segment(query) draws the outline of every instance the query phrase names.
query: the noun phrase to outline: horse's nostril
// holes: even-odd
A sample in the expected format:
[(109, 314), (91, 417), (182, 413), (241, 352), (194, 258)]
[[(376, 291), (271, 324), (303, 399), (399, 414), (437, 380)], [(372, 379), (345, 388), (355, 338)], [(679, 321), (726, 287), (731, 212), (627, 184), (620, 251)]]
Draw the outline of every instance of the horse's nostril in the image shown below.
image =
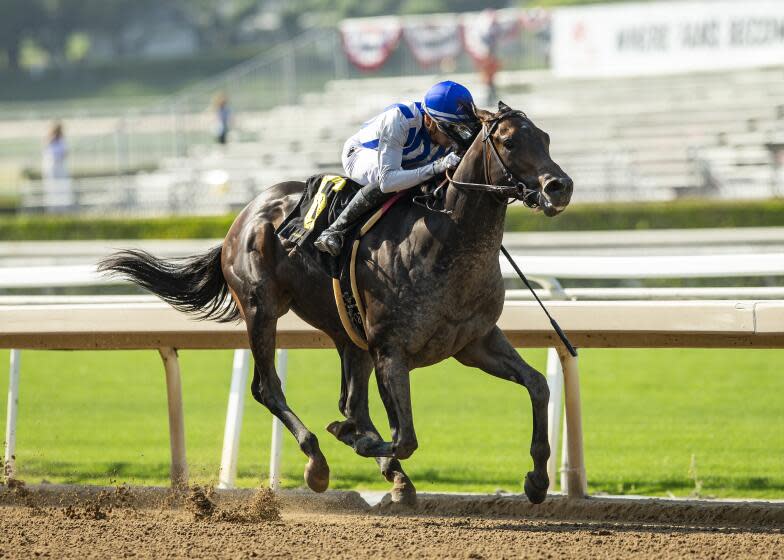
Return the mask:
[(566, 187), (557, 179), (549, 181), (545, 187), (545, 191), (549, 194), (553, 195), (562, 192)]
[(545, 187), (545, 191), (549, 194), (554, 195), (560, 194), (572, 188), (572, 180), (566, 176), (561, 178), (553, 179), (548, 182)]

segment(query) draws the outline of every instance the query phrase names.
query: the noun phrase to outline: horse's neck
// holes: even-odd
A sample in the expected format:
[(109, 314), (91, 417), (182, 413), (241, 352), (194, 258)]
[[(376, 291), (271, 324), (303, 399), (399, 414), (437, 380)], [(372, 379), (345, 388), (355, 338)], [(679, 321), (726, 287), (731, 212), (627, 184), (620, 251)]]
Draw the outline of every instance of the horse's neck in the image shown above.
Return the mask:
[[(477, 190), (462, 189), (450, 184), (447, 193), (444, 208), (451, 212), (451, 218), (455, 229), (453, 236), (455, 242), (476, 253), (484, 251), (497, 255), (502, 240), (506, 209), (506, 201), (491, 193)], [(470, 150), (467, 154), (453, 177), (455, 181), (470, 183), (486, 183), (483, 164), (480, 150)]]

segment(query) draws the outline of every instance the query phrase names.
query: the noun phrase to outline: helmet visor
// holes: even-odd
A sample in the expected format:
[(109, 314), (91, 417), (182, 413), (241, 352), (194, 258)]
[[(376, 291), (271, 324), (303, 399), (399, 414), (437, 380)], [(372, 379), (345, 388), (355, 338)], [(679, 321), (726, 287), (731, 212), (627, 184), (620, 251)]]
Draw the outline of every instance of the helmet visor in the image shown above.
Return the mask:
[(479, 130), (478, 124), (473, 122), (453, 122), (433, 119), (438, 129), (463, 148), (468, 148), (473, 141)]

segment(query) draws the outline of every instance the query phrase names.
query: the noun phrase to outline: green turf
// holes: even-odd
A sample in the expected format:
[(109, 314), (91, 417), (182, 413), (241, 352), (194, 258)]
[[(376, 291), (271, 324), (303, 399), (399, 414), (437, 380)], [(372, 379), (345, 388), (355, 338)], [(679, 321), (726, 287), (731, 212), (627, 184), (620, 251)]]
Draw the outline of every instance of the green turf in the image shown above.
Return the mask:
[[(663, 350), (582, 350), (581, 362), (586, 458), (590, 492), (691, 496), (784, 498), (784, 378), (781, 374), (784, 351), (667, 349)], [(168, 446), (165, 384), (161, 364), (156, 352), (28, 352), (23, 352), (17, 456), (20, 477), (32, 483), (44, 479), (54, 482), (166, 484), (168, 475)], [(522, 476), (532, 465), (527, 452), (531, 428), (530, 405), (524, 389), (450, 362), (413, 373), (412, 388), (414, 412), (420, 448), (405, 465), (420, 490), (431, 491), (520, 491)], [(290, 353), (289, 404), (317, 435), (332, 469), (332, 488), (387, 488), (371, 460), (358, 457), (322, 429), (338, 417), (339, 369), (334, 351), (294, 351)], [(232, 357), (229, 351), (185, 351), (181, 353), (185, 402), (187, 450), (192, 479), (210, 483), (217, 478)], [(240, 486), (254, 486), (267, 475), (269, 458), (270, 414), (248, 397), (242, 434), (239, 470)], [(284, 435), (284, 486), (300, 486), (304, 459), (289, 434)], [(374, 386), (371, 393), (373, 417), (380, 428), (387, 423)], [(522, 352), (536, 367), (544, 368), (545, 352), (537, 350)], [(8, 351), (1, 351), (0, 362), (7, 369)], [(0, 389), (6, 389), (7, 378), (4, 374)], [(3, 398), (0, 410), (4, 417), (6, 404)]]

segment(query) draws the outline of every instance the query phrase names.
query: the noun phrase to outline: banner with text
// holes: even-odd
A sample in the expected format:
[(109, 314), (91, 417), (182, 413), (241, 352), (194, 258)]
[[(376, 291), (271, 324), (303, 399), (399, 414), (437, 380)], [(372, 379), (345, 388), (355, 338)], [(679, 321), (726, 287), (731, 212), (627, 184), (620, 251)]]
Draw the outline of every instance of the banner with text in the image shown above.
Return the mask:
[(749, 0), (742, 2), (721, 0), (709, 2), (674, 2), (607, 5), (555, 9), (552, 14), (552, 70), (560, 76), (600, 76), (656, 74), (784, 64), (784, 0)]

